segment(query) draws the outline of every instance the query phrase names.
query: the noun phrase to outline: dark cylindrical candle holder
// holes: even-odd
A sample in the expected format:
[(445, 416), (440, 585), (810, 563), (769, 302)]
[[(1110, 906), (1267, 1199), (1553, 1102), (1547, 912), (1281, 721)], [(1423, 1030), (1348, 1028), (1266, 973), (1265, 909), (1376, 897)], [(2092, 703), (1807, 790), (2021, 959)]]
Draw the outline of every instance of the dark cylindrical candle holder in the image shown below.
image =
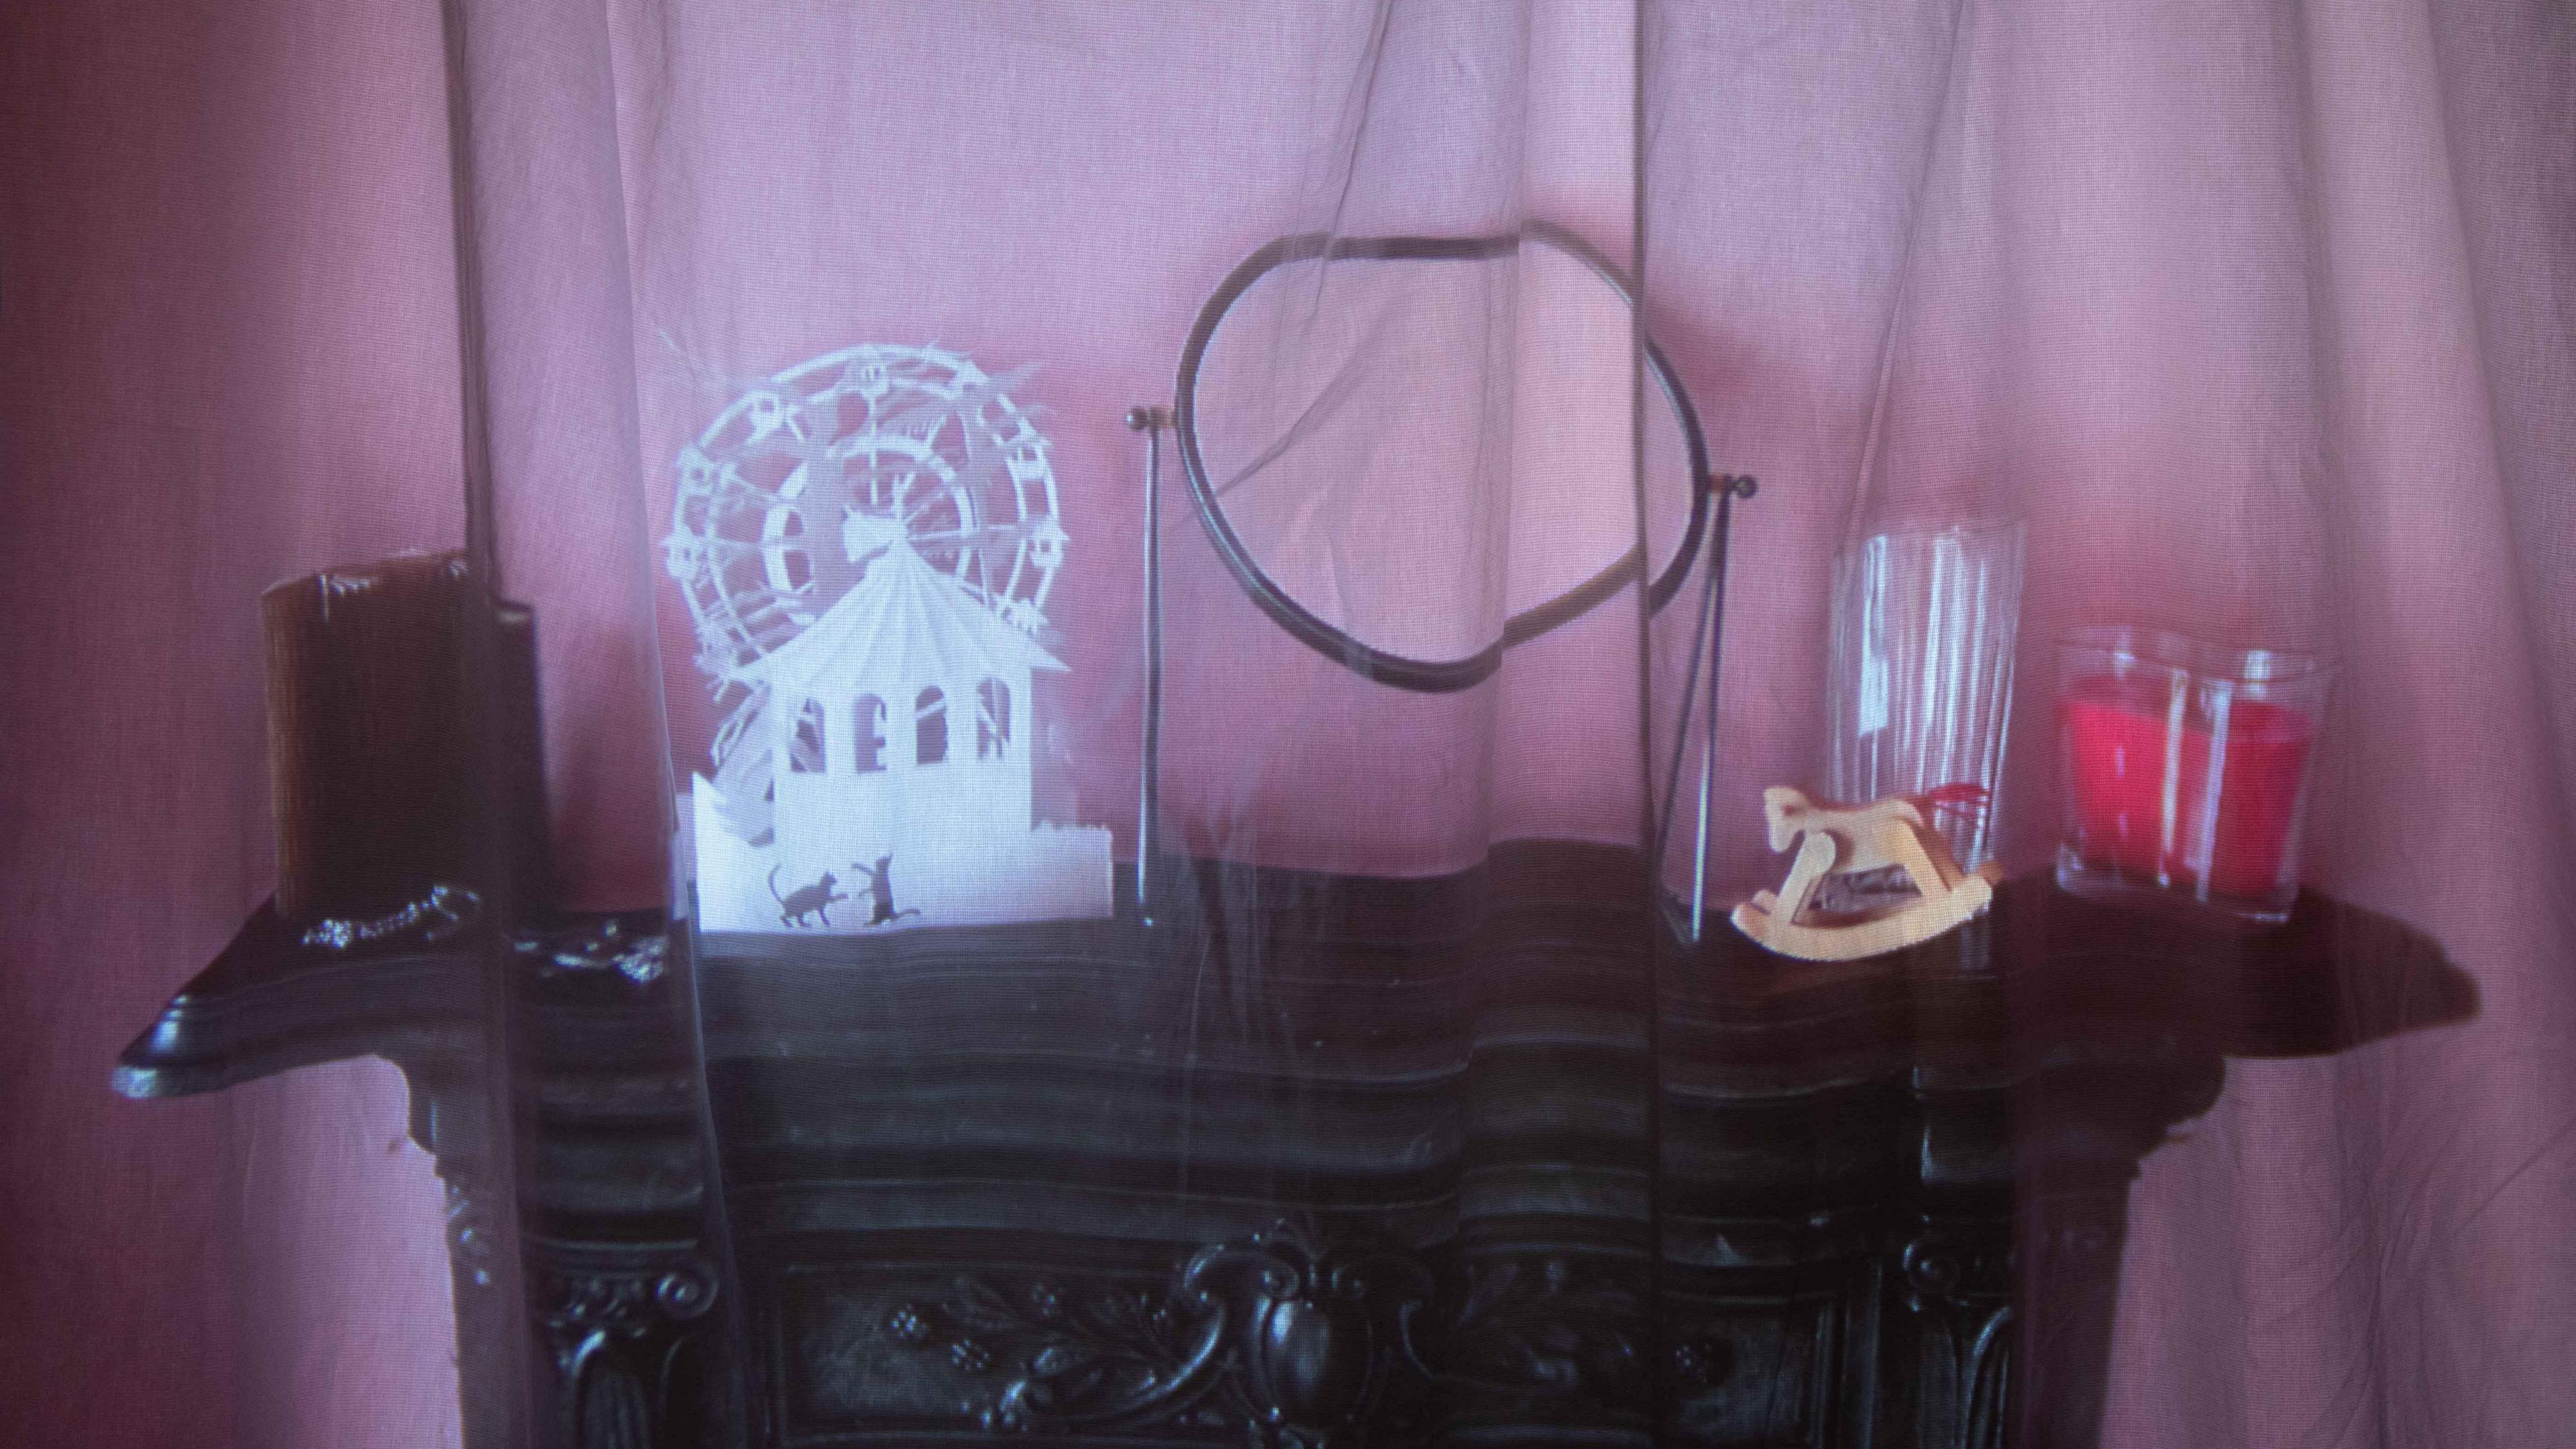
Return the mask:
[[(277, 847), (277, 911), (291, 922), (380, 915), (419, 900), (435, 885), (469, 883), (477, 873), (474, 740), (465, 672), (464, 630), (474, 622), (477, 590), (460, 555), (409, 554), (289, 580), (264, 593), (271, 776)], [(494, 612), (502, 688), (511, 778), (498, 783), (523, 903), (542, 900), (542, 834), (536, 754), (533, 624), (526, 609), (506, 604)]]

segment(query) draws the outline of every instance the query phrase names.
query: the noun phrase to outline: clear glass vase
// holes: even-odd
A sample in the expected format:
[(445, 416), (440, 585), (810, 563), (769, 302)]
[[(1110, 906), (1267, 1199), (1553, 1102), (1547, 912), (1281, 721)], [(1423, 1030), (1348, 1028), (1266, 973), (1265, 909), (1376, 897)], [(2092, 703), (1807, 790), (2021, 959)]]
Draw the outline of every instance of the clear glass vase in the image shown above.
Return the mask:
[[(1854, 803), (1970, 786), (1978, 803), (1936, 810), (1931, 819), (1963, 869), (1975, 870), (1994, 855), (2012, 695), (2024, 563), (2025, 527), (2011, 520), (1876, 533), (1843, 551), (1834, 568), (1823, 788), (1836, 799)], [(1864, 905), (1876, 881), (1835, 881)]]

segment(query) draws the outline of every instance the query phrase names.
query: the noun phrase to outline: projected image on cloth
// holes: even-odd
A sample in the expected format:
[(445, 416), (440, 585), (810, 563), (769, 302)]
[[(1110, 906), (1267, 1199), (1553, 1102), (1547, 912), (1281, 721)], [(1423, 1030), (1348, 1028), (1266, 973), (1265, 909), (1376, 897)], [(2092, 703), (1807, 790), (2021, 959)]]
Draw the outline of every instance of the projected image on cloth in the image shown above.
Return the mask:
[(1026, 374), (991, 377), (966, 358), (934, 347), (860, 346), (794, 366), (737, 399), (677, 459), (679, 482), (667, 560), (696, 624), (700, 664), (726, 713), (705, 772), (694, 772), (680, 812), (702, 930), (855, 933), (1110, 914), (1109, 831), (1038, 819), (1035, 804), (1036, 680), (1067, 671), (1047, 642), (1046, 601), (1066, 552), (1046, 440), (1005, 390)]

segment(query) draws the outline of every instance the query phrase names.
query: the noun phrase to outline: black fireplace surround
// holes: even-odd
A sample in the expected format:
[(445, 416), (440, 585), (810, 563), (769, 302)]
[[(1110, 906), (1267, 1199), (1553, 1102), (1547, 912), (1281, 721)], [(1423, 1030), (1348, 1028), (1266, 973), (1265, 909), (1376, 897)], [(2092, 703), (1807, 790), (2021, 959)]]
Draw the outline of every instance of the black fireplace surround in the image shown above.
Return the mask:
[[(2282, 930), (2242, 936), (2072, 899), (2041, 874), (2010, 882), (1987, 917), (1901, 955), (1828, 967), (1774, 957), (1725, 931), (1694, 948), (1643, 903), (1633, 853), (1570, 842), (1521, 842), (1458, 875), (1406, 881), (1316, 876), (1200, 861), (1174, 867), (1155, 919), (949, 930), (685, 957), (687, 935), (643, 914), (468, 929), (439, 944), (315, 945), (264, 910), (126, 1052), (115, 1081), (129, 1097), (184, 1096), (319, 1062), (376, 1054), (407, 1074), (414, 1136), (445, 1178), (467, 1443), (645, 1449), (1024, 1442), (1072, 1445), (2081, 1445), (2096, 1439), (2130, 1189), (2143, 1157), (2219, 1097), (2228, 1058), (2323, 1054), (2475, 1012), (2474, 987), (2421, 934), (2312, 893)], [(514, 1164), (496, 1161), (485, 1125), (495, 1082), (513, 1094)], [(506, 980), (513, 1040), (495, 1064), (487, 983)]]

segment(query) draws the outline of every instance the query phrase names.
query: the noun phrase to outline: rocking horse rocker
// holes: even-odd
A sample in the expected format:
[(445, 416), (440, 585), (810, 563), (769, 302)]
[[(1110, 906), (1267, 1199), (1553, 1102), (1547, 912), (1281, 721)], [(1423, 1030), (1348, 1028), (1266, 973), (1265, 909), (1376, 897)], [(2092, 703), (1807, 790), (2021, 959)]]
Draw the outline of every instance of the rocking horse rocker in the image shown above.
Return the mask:
[[(1984, 788), (1952, 784), (1914, 797), (1895, 797), (1857, 806), (1814, 801), (1795, 787), (1765, 789), (1764, 809), (1773, 851), (1798, 850), (1788, 877), (1778, 894), (1764, 890), (1732, 912), (1733, 923), (1748, 937), (1774, 952), (1811, 961), (1853, 960), (1913, 946), (1972, 919), (1990, 905), (2001, 868), (1990, 862), (1972, 873), (1962, 870), (1931, 823), (1938, 811), (1980, 811), (1988, 802)], [(1901, 867), (1918, 896), (1913, 901), (1861, 913), (1834, 915), (1811, 909), (1815, 891), (1828, 876), (1860, 874), (1890, 867)]]

